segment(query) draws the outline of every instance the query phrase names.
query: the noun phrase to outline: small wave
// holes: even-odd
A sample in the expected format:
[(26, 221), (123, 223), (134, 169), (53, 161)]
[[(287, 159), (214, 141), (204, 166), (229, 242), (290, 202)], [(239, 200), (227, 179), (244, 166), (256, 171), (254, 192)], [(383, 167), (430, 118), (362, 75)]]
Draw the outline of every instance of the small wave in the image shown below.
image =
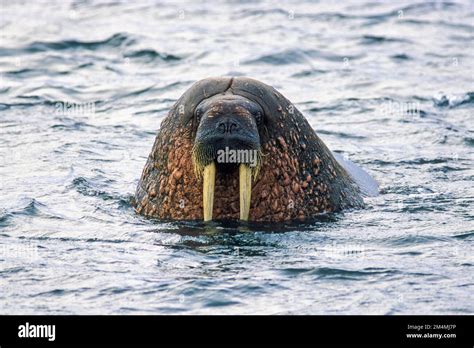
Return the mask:
[[(141, 111), (136, 111), (132, 113), (135, 115), (158, 115), (163, 114), (163, 115), (167, 113), (169, 109), (169, 107), (167, 107), (165, 108), (153, 109)], [(155, 134), (154, 132), (153, 134)]]
[(88, 287), (82, 287), (80, 288), (68, 289), (64, 289), (58, 288), (47, 291), (37, 293), (33, 295), (30, 296), (35, 297), (47, 297), (51, 296), (52, 297), (57, 296), (61, 296), (65, 295), (74, 294), (76, 295), (82, 292), (88, 291), (92, 289)]
[(32, 216), (37, 215), (41, 212), (40, 211), (39, 207), (41, 206), (45, 207), (43, 206), (45, 205), (39, 202), (34, 199), (31, 199), (31, 200), (25, 207), (20, 210), (15, 212), (15, 214), (19, 214), (28, 215)]
[(287, 17), (291, 15), (291, 13), (283, 9), (279, 8), (271, 8), (267, 9), (246, 9), (241, 11), (235, 15), (234, 14), (235, 19), (240, 18), (256, 17), (260, 17), (264, 15), (282, 15)]
[(72, 184), (76, 191), (83, 195), (88, 196), (96, 196), (101, 198), (105, 200), (110, 200), (115, 199), (115, 197), (104, 191), (100, 190), (93, 184), (83, 177), (78, 177), (78, 178), (73, 179)]
[(29, 78), (45, 76), (49, 76), (66, 75), (70, 73), (69, 71), (59, 72), (46, 69), (36, 69), (24, 68), (26, 69), (15, 70), (6, 72), (6, 75), (19, 78)]
[(9, 222), (12, 216), (12, 214), (5, 211), (4, 213), (2, 210), (0, 217), (0, 227), (5, 227), (9, 225)]
[(467, 145), (472, 146), (474, 147), (474, 137), (466, 137), (465, 136), (464, 141)]
[(436, 107), (445, 107), (452, 108), (468, 104), (473, 104), (474, 102), (474, 92), (470, 92), (463, 94), (451, 95), (447, 95), (441, 94), (433, 98), (433, 101)]
[(83, 128), (95, 128), (95, 127), (91, 125), (84, 122), (76, 121), (70, 121), (72, 122), (68, 122), (60, 124), (55, 124), (50, 127), (53, 129), (57, 130), (76, 131), (80, 131), (85, 129)]
[(133, 195), (126, 195), (118, 199), (117, 203), (118, 205), (118, 209), (130, 209), (134, 207), (135, 203), (134, 204), (135, 198)]
[(290, 76), (292, 77), (299, 78), (303, 77), (316, 76), (327, 73), (327, 71), (326, 70), (318, 69), (307, 69), (309, 70), (304, 70), (299, 72), (292, 75)]
[(119, 48), (119, 47), (132, 45), (136, 40), (123, 33), (117, 33), (103, 40), (93, 41), (65, 40), (48, 42), (46, 41), (40, 41), (34, 42), (22, 48), (0, 49), (0, 56), (5, 56), (22, 54), (28, 54), (49, 51), (73, 50), (76, 49), (95, 50), (105, 48)]
[(32, 297), (50, 296), (60, 296), (65, 294), (67, 292), (63, 289), (54, 289), (49, 291), (43, 292), (41, 292), (31, 296), (34, 296)]
[(469, 231), (471, 232), (461, 233), (463, 234), (454, 235), (453, 238), (460, 239), (471, 239), (469, 238), (474, 237), (474, 231)]
[(172, 61), (178, 61), (182, 59), (182, 58), (175, 55), (165, 53), (161, 53), (156, 51), (152, 49), (145, 49), (143, 50), (139, 50), (126, 53), (124, 55), (125, 58), (142, 58), (147, 59), (148, 62), (159, 60), (167, 62)]
[(75, 69), (78, 70), (90, 67), (93, 67), (95, 64), (92, 62), (87, 62), (89, 63), (84, 63), (77, 66)]
[(315, 50), (287, 49), (289, 50), (286, 50), (274, 53), (263, 55), (257, 58), (245, 61), (244, 64), (260, 64), (283, 65), (295, 64), (296, 63), (301, 64), (305, 63), (312, 66), (313, 60), (321, 59), (334, 62), (342, 62), (344, 58), (348, 59), (353, 60), (360, 58), (360, 56), (343, 56), (332, 53)]
[(103, 40), (93, 41), (64, 40), (55, 42), (35, 42), (26, 47), (27, 52), (32, 53), (50, 50), (83, 49), (94, 50), (100, 48), (105, 48), (110, 47), (114, 48), (123, 46), (124, 45), (130, 45), (136, 41), (124, 33), (117, 33)]
[(11, 267), (13, 268), (0, 269), (0, 274), (12, 274), (21, 272), (25, 270), (27, 270), (23, 267)]
[(402, 43), (410, 43), (410, 41), (405, 39), (395, 38), (383, 36), (369, 35), (363, 35), (360, 41), (361, 44), (366, 45), (370, 45), (386, 43), (395, 43), (393, 42)]
[(107, 296), (121, 294), (127, 292), (133, 291), (135, 289), (132, 287), (124, 286), (126, 287), (112, 287), (101, 289), (98, 294), (98, 295), (94, 296), (97, 298), (103, 296)]
[(47, 207), (45, 205), (39, 202), (35, 199), (22, 199), (19, 205), (23, 206), (20, 208), (13, 209), (10, 214), (17, 215), (22, 215), (35, 216), (42, 215), (42, 209)]
[[(441, 10), (445, 10), (446, 11), (452, 8), (461, 7), (460, 4), (445, 2), (427, 2), (425, 3), (421, 2), (419, 3), (410, 5), (393, 9), (389, 11), (379, 13), (371, 14), (352, 15), (347, 18), (352, 19), (359, 19), (368, 20), (368, 22), (361, 26), (370, 26), (379, 24), (384, 22), (393, 20), (393, 18), (397, 18), (401, 14), (409, 14), (413, 16), (419, 14), (424, 15), (432, 11), (437, 12)], [(428, 21), (421, 21), (409, 19), (401, 19), (400, 21), (403, 23), (410, 23), (414, 22), (427, 23), (431, 23)]]
[(450, 29), (464, 30), (468, 33), (472, 31), (472, 26), (467, 24), (449, 22), (449, 21), (438, 20), (436, 21), (431, 20), (415, 19), (406, 19), (402, 21), (404, 22), (402, 23), (412, 24), (418, 26), (424, 25), (431, 26), (438, 28), (444, 27)]
[(403, 255), (414, 256), (418, 256), (423, 255), (423, 253), (418, 251), (407, 251), (405, 252), (401, 252), (396, 254), (399, 255)]
[(397, 162), (400, 164), (414, 165), (435, 164), (449, 163), (454, 159), (452, 158), (441, 158), (443, 157), (435, 158), (426, 158), (420, 157), (422, 158), (417, 158), (410, 160), (404, 160)]
[[(162, 93), (168, 91), (173, 90), (182, 86), (188, 86), (190, 82), (186, 82), (175, 82), (161, 86), (152, 85), (132, 91), (124, 93), (120, 93), (113, 96), (113, 100), (123, 99), (124, 98), (137, 96), (148, 93), (156, 94), (157, 93)], [(164, 99), (159, 102), (170, 102), (174, 103), (175, 101), (171, 101)], [(169, 110), (168, 104), (163, 110)]]
[(113, 99), (115, 100), (119, 100), (128, 97), (134, 96), (138, 96), (142, 94), (146, 93), (152, 90), (154, 86), (155, 85), (151, 85), (146, 87), (138, 89), (134, 91), (124, 93), (120, 93), (114, 96)]
[(393, 59), (393, 60), (400, 61), (410, 60), (414, 59), (410, 56), (406, 54), (402, 53), (403, 54), (396, 54), (389, 57)]
[(6, 226), (10, 224), (10, 220), (17, 216), (40, 217), (51, 219), (63, 219), (63, 217), (54, 212), (51, 211), (46, 204), (44, 204), (33, 198), (24, 198), (18, 203), (8, 211), (6, 209), (4, 214), (0, 216), (0, 226)]
[(208, 307), (212, 308), (217, 307), (222, 307), (234, 305), (239, 305), (240, 303), (240, 302), (233, 300), (228, 300), (220, 299), (222, 300), (216, 299), (210, 299), (212, 300), (208, 300), (204, 305), (204, 307)]
[(408, 235), (410, 236), (405, 236), (386, 239), (384, 243), (394, 246), (403, 246), (421, 244), (426, 244), (438, 242), (447, 242), (452, 241), (447, 237), (442, 237), (427, 235)]
[(375, 275), (391, 275), (399, 272), (395, 270), (389, 270), (374, 268), (368, 268), (361, 270), (350, 270), (335, 268), (322, 267), (320, 268), (288, 268), (281, 270), (284, 273), (291, 276), (305, 275), (316, 276), (319, 278), (344, 279), (350, 279), (354, 280), (361, 279)]
[(366, 136), (356, 135), (343, 132), (339, 132), (326, 130), (319, 130), (318, 132), (319, 134), (334, 135), (340, 138), (347, 139), (366, 139)]
[(306, 53), (302, 53), (298, 51), (286, 50), (286, 51), (265, 55), (259, 57), (254, 59), (245, 61), (245, 64), (259, 64), (284, 65), (298, 63), (302, 63), (308, 60), (308, 57), (306, 57)]
[(461, 9), (462, 9), (462, 7), (460, 3), (453, 2), (447, 1), (439, 2), (441, 1), (430, 1), (432, 2), (428, 2), (422, 3), (424, 2), (408, 5), (402, 9), (405, 11), (409, 11), (413, 12), (415, 11), (419, 11), (419, 13), (424, 14), (429, 10), (436, 11), (452, 9), (456, 8)]

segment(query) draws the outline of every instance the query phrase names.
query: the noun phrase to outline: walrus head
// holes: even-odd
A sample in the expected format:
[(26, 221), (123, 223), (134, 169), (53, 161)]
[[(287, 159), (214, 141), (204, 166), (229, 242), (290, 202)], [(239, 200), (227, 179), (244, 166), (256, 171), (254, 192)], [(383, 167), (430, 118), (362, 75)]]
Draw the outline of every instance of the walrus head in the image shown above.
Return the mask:
[(302, 115), (286, 98), (273, 88), (261, 82), (245, 77), (221, 77), (201, 80), (192, 85), (178, 100), (162, 123), (142, 174), (135, 197), (135, 208), (137, 213), (166, 220), (235, 219), (258, 221), (279, 221), (308, 219), (322, 213), (336, 211), (346, 207), (360, 207), (363, 203), (360, 193), (343, 167), (339, 164)]
[(251, 192), (251, 181), (257, 177), (261, 163), (261, 151), (259, 129), (263, 121), (263, 110), (260, 105), (242, 96), (230, 94), (222, 94), (204, 100), (195, 108), (195, 118), (198, 124), (192, 155), (195, 172), (198, 178), (203, 178), (203, 212), (205, 221), (212, 219), (216, 171), (230, 172), (239, 170), (240, 194), (240, 220), (248, 220), (250, 208)]

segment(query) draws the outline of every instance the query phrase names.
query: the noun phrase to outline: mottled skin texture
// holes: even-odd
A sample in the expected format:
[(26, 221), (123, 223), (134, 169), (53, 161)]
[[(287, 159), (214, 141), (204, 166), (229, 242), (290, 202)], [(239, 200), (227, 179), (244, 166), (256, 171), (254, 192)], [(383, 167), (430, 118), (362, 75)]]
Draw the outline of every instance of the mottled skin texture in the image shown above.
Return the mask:
[[(312, 218), (322, 213), (338, 211), (344, 208), (356, 208), (364, 206), (359, 190), (345, 170), (340, 166), (301, 113), (289, 101), (273, 88), (258, 81), (242, 77), (232, 78), (210, 78), (197, 82), (177, 101), (162, 124), (142, 174), (135, 197), (135, 205), (137, 213), (147, 216), (167, 220), (199, 220), (203, 219), (202, 182), (196, 178), (191, 157), (194, 139), (198, 125), (194, 113), (196, 106), (204, 99), (223, 93), (231, 93), (243, 96), (259, 104), (265, 112), (264, 120), (259, 130), (262, 153), (262, 166), (252, 189), (250, 216), (250, 221), (272, 221), (303, 220)], [(213, 219), (239, 219), (239, 179), (238, 172), (224, 173), (217, 171)]]

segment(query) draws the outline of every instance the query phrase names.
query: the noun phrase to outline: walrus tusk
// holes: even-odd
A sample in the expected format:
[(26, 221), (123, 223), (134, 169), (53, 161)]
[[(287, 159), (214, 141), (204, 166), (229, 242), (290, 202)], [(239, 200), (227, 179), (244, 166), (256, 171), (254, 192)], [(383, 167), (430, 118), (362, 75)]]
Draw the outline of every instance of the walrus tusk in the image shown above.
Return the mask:
[(244, 164), (240, 164), (239, 169), (240, 196), (240, 219), (248, 222), (249, 216), (251, 196), (251, 188), (252, 172), (249, 166)]
[(203, 181), (203, 205), (204, 221), (208, 221), (212, 220), (213, 207), (215, 186), (216, 166), (214, 162), (212, 162), (204, 168)]

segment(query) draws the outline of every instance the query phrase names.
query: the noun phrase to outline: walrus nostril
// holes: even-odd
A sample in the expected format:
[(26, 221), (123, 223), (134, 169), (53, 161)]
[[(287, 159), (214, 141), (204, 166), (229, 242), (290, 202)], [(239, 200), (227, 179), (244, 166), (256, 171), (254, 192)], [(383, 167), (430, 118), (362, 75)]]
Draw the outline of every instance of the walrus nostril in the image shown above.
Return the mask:
[(237, 133), (239, 131), (239, 127), (237, 123), (230, 123), (229, 129), (229, 133), (231, 134), (233, 133)]
[(230, 121), (224, 121), (218, 123), (216, 128), (217, 128), (220, 133), (225, 134), (234, 134), (238, 132), (240, 128), (238, 124), (234, 122)]

